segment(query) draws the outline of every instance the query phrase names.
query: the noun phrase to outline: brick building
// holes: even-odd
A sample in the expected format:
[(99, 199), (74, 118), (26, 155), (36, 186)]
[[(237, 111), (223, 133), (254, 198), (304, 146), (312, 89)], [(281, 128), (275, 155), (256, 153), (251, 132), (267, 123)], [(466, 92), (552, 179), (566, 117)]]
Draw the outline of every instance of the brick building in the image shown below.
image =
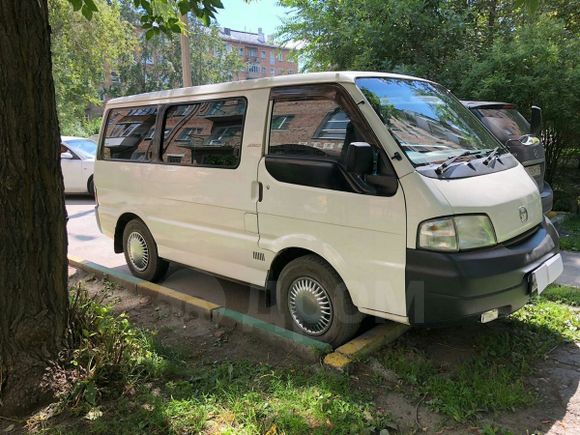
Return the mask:
[(234, 79), (242, 80), (298, 73), (298, 66), (289, 56), (292, 50), (273, 44), (271, 40), (264, 35), (261, 28), (258, 29), (258, 33), (254, 33), (235, 30), (227, 28), (220, 29), (220, 36), (226, 45), (226, 50), (231, 51), (235, 50), (239, 54), (246, 66), (244, 71), (240, 72)]

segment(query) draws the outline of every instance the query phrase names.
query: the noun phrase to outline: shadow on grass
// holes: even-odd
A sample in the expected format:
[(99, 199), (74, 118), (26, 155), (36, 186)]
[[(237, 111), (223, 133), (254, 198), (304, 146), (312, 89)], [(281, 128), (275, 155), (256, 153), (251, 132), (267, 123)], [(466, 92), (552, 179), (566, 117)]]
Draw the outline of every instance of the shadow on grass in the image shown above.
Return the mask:
[[(93, 433), (197, 433), (202, 432), (269, 433), (374, 433), (387, 426), (387, 417), (375, 411), (370, 403), (351, 391), (347, 377), (320, 370), (297, 369), (287, 370), (242, 362), (221, 362), (188, 368), (186, 358), (180, 361), (172, 349), (167, 354), (172, 362), (163, 375), (147, 382), (128, 386), (119, 397), (104, 400), (93, 420), (69, 416), (44, 430), (72, 433), (88, 432)], [(81, 410), (86, 415), (91, 415), (87, 407)]]

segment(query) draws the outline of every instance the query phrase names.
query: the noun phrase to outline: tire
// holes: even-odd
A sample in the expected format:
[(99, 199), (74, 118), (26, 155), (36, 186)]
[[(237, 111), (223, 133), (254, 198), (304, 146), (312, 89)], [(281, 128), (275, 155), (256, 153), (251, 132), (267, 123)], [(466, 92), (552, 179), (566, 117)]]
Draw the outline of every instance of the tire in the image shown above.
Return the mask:
[(91, 177), (89, 177), (87, 184), (87, 191), (89, 195), (94, 196), (94, 179), (92, 175)]
[(159, 257), (156, 244), (150, 232), (144, 223), (141, 220), (135, 219), (129, 222), (125, 227), (123, 233), (123, 249), (126, 262), (132, 274), (137, 277), (149, 281), (156, 282), (162, 279), (165, 275), (168, 269), (169, 263), (165, 260)]
[(355, 335), (364, 317), (353, 304), (347, 289), (341, 278), (331, 266), (319, 257), (315, 255), (308, 255), (299, 258), (286, 265), (280, 274), (276, 286), (276, 293), (277, 307), (287, 326), (291, 324), (291, 329), (302, 334), (328, 343), (335, 347), (340, 346)]

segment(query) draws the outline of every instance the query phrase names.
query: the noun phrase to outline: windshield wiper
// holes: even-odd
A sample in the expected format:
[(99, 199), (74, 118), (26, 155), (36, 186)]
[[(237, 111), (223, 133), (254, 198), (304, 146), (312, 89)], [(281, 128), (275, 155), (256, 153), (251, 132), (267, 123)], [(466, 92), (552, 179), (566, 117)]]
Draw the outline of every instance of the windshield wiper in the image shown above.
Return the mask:
[(474, 154), (478, 154), (482, 152), (478, 150), (469, 150), (471, 151), (466, 151), (460, 154), (450, 157), (435, 169), (436, 174), (441, 175), (448, 169), (450, 165), (458, 159), (462, 157), (465, 157)]
[(496, 147), (488, 153), (486, 157), (483, 161), (482, 163), (485, 165), (489, 165), (492, 161), (496, 159), (501, 163), (503, 164), (503, 163), (499, 157), (500, 153), (499, 154), (500, 148), (501, 147)]

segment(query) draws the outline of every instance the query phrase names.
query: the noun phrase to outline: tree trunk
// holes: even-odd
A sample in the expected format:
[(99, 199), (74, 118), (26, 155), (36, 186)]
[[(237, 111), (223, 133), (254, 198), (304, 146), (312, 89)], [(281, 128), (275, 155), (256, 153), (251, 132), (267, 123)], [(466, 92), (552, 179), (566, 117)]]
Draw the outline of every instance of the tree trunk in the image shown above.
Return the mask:
[(59, 157), (60, 140), (52, 75), (47, 0), (0, 0), (0, 415), (17, 415), (26, 413), (47, 399), (47, 393), (39, 385), (48, 361), (54, 358), (61, 344), (65, 330), (68, 304), (67, 293), (66, 234), (63, 186)]

